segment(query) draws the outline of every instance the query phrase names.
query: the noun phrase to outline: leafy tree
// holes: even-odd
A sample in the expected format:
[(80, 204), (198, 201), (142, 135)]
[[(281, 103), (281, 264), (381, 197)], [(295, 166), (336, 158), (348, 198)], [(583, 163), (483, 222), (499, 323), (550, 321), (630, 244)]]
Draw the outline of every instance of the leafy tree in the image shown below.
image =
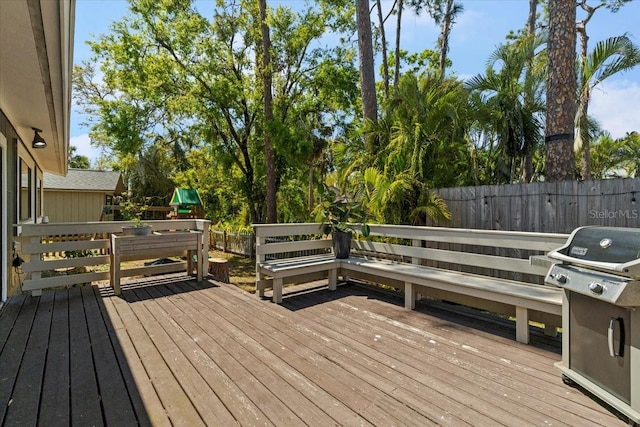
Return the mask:
[(262, 99), (263, 98), (265, 126), (266, 131), (264, 134), (265, 158), (266, 168), (266, 191), (267, 221), (270, 223), (277, 223), (276, 188), (275, 162), (271, 139), (270, 124), (273, 120), (272, 76), (273, 72), (271, 66), (271, 42), (270, 31), (267, 19), (267, 11), (266, 0), (259, 0), (259, 14), (261, 34), (261, 40), (260, 73), (262, 77), (263, 89)]
[[(239, 213), (236, 202), (222, 204), (249, 222), (264, 221), (265, 209), (265, 136), (269, 136), (274, 155), (276, 190), (284, 180), (308, 176), (307, 170), (315, 153), (314, 144), (318, 136), (340, 134), (340, 128), (353, 114), (356, 98), (357, 76), (353, 64), (353, 52), (341, 46), (331, 48), (311, 47), (327, 28), (338, 33), (352, 29), (353, 22), (348, 19), (351, 9), (338, 7), (339, 1), (319, 2), (318, 6), (295, 13), (289, 8), (279, 6), (261, 20), (256, 3), (242, 2), (216, 5), (211, 21), (201, 16), (191, 1), (159, 2), (148, 0), (132, 0), (130, 15), (114, 25), (111, 34), (102, 36), (92, 44), (103, 78), (99, 80), (91, 65), (85, 63), (76, 85), (83, 94), (85, 109), (96, 114), (91, 130), (92, 139), (122, 158), (142, 153), (161, 140), (173, 161), (168, 171), (172, 176), (184, 178), (191, 165), (190, 152), (210, 149), (210, 163), (200, 174), (221, 174), (224, 185), (243, 206)], [(260, 44), (263, 21), (271, 27), (272, 63), (273, 121), (265, 117), (263, 77), (264, 63), (260, 65), (253, 53)], [(215, 212), (222, 219), (233, 212)]]
[(90, 159), (86, 156), (76, 154), (77, 149), (78, 148), (70, 144), (69, 149), (69, 167), (79, 169), (90, 169), (91, 165)]

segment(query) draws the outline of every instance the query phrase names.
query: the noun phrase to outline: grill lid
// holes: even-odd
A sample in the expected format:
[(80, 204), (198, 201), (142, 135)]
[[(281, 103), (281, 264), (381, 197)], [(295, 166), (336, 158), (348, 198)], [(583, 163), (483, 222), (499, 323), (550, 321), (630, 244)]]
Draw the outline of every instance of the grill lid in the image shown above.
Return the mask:
[(549, 252), (548, 257), (564, 262), (609, 272), (615, 272), (631, 277), (640, 277), (640, 228), (629, 228), (594, 226), (585, 226), (574, 230), (564, 246)]

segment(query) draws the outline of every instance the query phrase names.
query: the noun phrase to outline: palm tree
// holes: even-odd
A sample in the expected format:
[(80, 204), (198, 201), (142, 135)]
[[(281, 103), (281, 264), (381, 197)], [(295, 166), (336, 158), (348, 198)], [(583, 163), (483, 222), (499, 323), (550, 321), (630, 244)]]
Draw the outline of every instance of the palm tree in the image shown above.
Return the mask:
[(439, 68), (441, 75), (444, 75), (447, 61), (447, 56), (449, 49), (449, 40), (452, 26), (455, 22), (455, 17), (461, 13), (464, 8), (462, 4), (453, 0), (446, 0), (444, 11), (434, 16), (436, 23), (440, 25), (441, 29), (440, 37), (438, 41), (440, 53), (439, 60)]
[(552, 182), (574, 179), (575, 158), (573, 147), (576, 106), (575, 94), (577, 85), (575, 72), (576, 50), (576, 0), (555, 0), (549, 2), (549, 37), (547, 45), (548, 49), (548, 72), (546, 106), (546, 128), (545, 133), (546, 155), (546, 180)]
[(581, 170), (582, 180), (591, 179), (590, 145), (593, 135), (589, 132), (588, 117), (588, 107), (593, 89), (603, 81), (615, 74), (629, 70), (640, 63), (640, 51), (625, 34), (617, 37), (613, 37), (598, 43), (582, 62), (579, 70), (578, 97), (578, 105), (576, 119), (577, 134), (574, 146), (576, 151), (581, 154)]
[(617, 171), (620, 167), (620, 155), (622, 147), (621, 139), (614, 140), (608, 132), (604, 131), (600, 131), (598, 137), (593, 139), (593, 142), (590, 146), (591, 173), (593, 178), (598, 179), (604, 179), (618, 176)]
[(543, 79), (541, 69), (527, 67), (537, 48), (543, 44), (544, 38), (524, 38), (516, 44), (500, 45), (489, 58), (486, 74), (473, 77), (466, 84), (469, 89), (480, 93), (482, 102), (485, 113), (480, 119), (480, 126), (497, 140), (496, 148), (499, 156), (497, 164), (503, 164), (507, 166), (502, 172), (497, 168), (495, 179), (499, 183), (516, 181), (516, 173), (519, 166), (539, 143), (542, 129), (542, 119), (541, 114), (544, 109), (542, 98)]
[(632, 177), (637, 177), (640, 170), (640, 134), (636, 132), (627, 133), (627, 134), (623, 139), (618, 140), (620, 144), (619, 157), (620, 163), (627, 173), (627, 176)]
[(468, 120), (467, 93), (460, 81), (440, 78), (437, 74), (428, 74), (420, 78), (410, 72), (401, 78), (397, 89), (383, 105), (380, 120), (366, 129), (380, 141), (382, 148), (377, 158), (370, 163), (366, 163), (361, 156), (352, 156), (353, 161), (341, 170), (342, 180), (351, 179), (354, 186), (366, 186), (357, 192), (364, 194), (370, 211), (375, 213), (378, 220), (394, 223), (425, 223), (427, 217), (446, 218), (445, 204), (430, 190), (434, 188), (470, 184), (469, 153), (466, 137), (466, 124)]

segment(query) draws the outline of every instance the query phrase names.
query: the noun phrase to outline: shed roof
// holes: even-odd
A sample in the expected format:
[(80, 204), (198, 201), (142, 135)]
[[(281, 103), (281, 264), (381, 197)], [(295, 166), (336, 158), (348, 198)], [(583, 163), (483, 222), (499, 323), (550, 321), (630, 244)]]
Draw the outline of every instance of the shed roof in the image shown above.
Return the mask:
[(44, 189), (63, 190), (96, 191), (112, 192), (115, 194), (121, 194), (124, 190), (124, 185), (120, 172), (82, 169), (69, 169), (66, 176), (62, 176), (44, 172), (43, 177), (43, 181)]
[(178, 205), (183, 206), (197, 206), (202, 205), (202, 201), (197, 190), (196, 189), (176, 188), (174, 191), (170, 204), (172, 206)]

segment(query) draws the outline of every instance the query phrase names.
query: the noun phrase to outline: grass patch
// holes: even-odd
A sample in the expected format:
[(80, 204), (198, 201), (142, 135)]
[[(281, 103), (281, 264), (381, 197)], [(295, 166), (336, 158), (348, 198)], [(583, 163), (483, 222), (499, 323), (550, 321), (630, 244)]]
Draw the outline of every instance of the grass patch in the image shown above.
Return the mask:
[(209, 257), (215, 258), (219, 258), (228, 260), (229, 274), (230, 283), (248, 292), (255, 292), (255, 259), (215, 250), (209, 250)]

